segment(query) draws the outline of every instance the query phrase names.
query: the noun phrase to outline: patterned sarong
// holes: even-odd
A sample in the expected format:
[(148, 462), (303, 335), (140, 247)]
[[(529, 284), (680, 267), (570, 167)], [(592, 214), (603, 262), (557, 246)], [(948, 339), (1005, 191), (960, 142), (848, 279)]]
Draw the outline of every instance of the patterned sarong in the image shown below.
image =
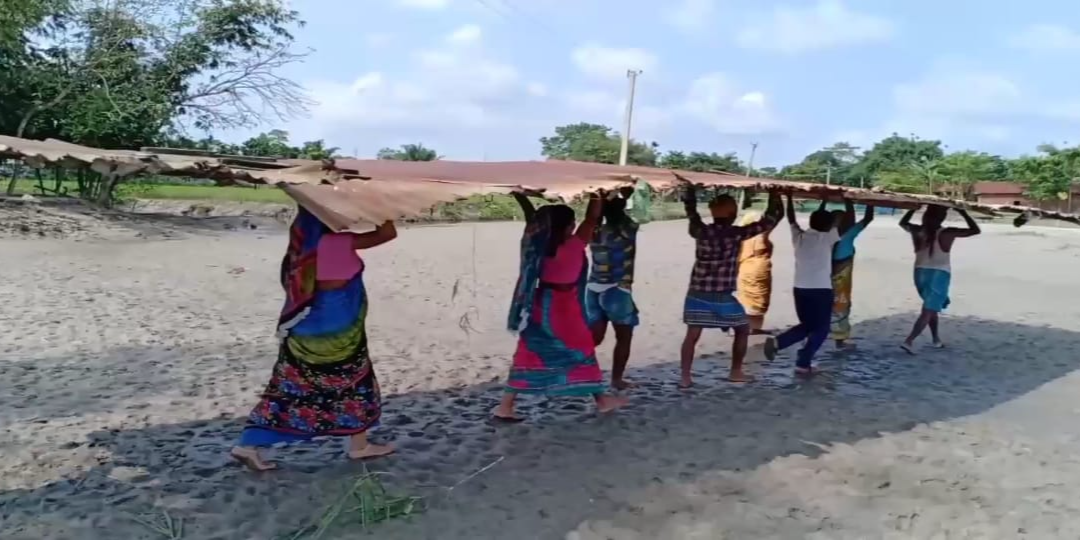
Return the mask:
[(604, 392), (602, 373), (596, 358), (592, 335), (588, 327), (577, 290), (538, 289), (536, 294), (528, 324), (520, 333), (506, 389), (516, 392), (566, 396), (585, 396)]
[(741, 304), (730, 291), (720, 292), (691, 291), (687, 292), (684, 304), (683, 320), (686, 325), (707, 328), (717, 328), (724, 329), (741, 327), (748, 324), (745, 310)]
[(272, 374), (259, 402), (250, 413), (249, 422), (241, 437), (241, 446), (267, 446), (282, 442), (301, 441), (324, 435), (346, 436), (364, 432), (378, 424), (381, 413), (380, 391), (369, 357), (365, 326), (368, 300), (361, 273), (356, 275), (342, 289), (318, 290), (315, 286), (314, 250), (326, 229), (309, 213), (301, 209), (291, 229), (289, 251), (283, 263), (282, 279), (287, 298), (279, 327), (279, 335), (283, 336)]
[(851, 298), (853, 283), (853, 268), (854, 256), (844, 260), (834, 260), (832, 264), (832, 283), (834, 296), (833, 301), (830, 338), (834, 340), (848, 340), (851, 336), (850, 314), (852, 305)]
[(587, 258), (583, 263), (576, 286), (566, 291), (540, 287), (540, 270), (547, 241), (551, 233), (546, 207), (541, 207), (526, 228), (521, 243), (519, 274), (511, 304), (507, 326), (510, 331), (517, 333), (519, 338), (506, 388), (512, 392), (554, 395), (592, 395), (604, 392), (602, 374), (595, 355), (595, 348), (585, 314), (585, 291), (587, 272)]

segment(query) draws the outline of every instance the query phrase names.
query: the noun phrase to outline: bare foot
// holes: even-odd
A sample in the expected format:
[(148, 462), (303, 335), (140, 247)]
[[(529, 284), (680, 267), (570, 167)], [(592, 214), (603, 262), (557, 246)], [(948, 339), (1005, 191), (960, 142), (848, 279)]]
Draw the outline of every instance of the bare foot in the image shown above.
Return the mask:
[(514, 414), (514, 410), (511, 408), (508, 410), (501, 406), (492, 411), (492, 420), (499, 423), (522, 423), (525, 419)]
[(637, 387), (638, 385), (634, 382), (623, 379), (621, 380), (613, 380), (611, 384), (612, 388), (616, 390), (621, 391), (632, 389)]
[(612, 412), (627, 405), (630, 402), (628, 398), (619, 396), (603, 395), (597, 399), (597, 409), (599, 413), (604, 414)]
[(264, 462), (259, 454), (258, 450), (252, 448), (238, 447), (233, 447), (230, 452), (231, 457), (251, 470), (255, 472), (263, 472), (277, 469), (277, 465), (272, 462)]
[(756, 377), (746, 374), (740, 370), (738, 371), (732, 371), (729, 375), (727, 379), (729, 382), (736, 383), (748, 383), (756, 381)]
[(348, 458), (356, 460), (360, 460), (376, 458), (386, 456), (395, 452), (395, 448), (391, 445), (380, 445), (372, 443), (367, 443), (364, 447), (357, 449), (350, 449), (348, 453)]
[(684, 391), (691, 389), (695, 385), (691, 375), (687, 374), (681, 376), (680, 382), (678, 384), (678, 389)]

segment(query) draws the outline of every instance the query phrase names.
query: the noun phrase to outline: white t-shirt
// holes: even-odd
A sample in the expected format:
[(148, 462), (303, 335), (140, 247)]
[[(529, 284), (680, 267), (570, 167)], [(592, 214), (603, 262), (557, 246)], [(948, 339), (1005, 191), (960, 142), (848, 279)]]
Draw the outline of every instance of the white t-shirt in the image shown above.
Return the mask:
[(812, 229), (804, 231), (798, 225), (793, 223), (791, 227), (795, 258), (795, 272), (794, 287), (805, 289), (832, 289), (831, 275), (833, 247), (839, 239), (838, 229), (834, 228), (827, 232), (820, 232)]

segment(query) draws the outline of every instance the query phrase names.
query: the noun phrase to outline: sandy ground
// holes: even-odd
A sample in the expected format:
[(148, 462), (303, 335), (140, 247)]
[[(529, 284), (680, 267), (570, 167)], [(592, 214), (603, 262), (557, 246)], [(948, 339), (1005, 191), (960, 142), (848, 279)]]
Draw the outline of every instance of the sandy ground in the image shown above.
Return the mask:
[[(730, 340), (718, 332), (704, 337), (696, 366), (700, 388), (690, 395), (676, 391), (681, 304), (693, 253), (684, 222), (655, 223), (642, 229), (636, 293), (645, 320), (636, 337), (631, 376), (643, 384), (622, 414), (597, 419), (586, 401), (524, 399), (525, 425), (495, 428), (484, 421), (496, 401), (515, 341), (501, 329), (514, 277), (519, 224), (489, 224), (407, 229), (394, 244), (367, 253), (372, 301), (369, 332), (385, 397), (385, 424), (376, 437), (400, 446), (399, 456), (368, 465), (398, 491), (428, 497), (426, 513), (365, 532), (344, 530), (339, 537), (472, 539), (799, 538), (1076, 538), (1080, 533), (1080, 463), (1074, 453), (1080, 433), (1080, 301), (1075, 281), (1080, 262), (1080, 231), (990, 226), (983, 237), (958, 243), (954, 258), (954, 306), (942, 323), (950, 348), (909, 358), (897, 347), (918, 305), (910, 280), (911, 250), (892, 218), (880, 218), (860, 239), (854, 298), (858, 352), (822, 357), (828, 373), (809, 383), (791, 379), (789, 357), (766, 364), (758, 346), (751, 351), (751, 370), (763, 378), (749, 387), (724, 383)], [(185, 519), (186, 539), (269, 539), (305, 523), (364, 467), (345, 460), (337, 441), (275, 451), (285, 470), (269, 475), (249, 475), (225, 458), (274, 361), (273, 325), (282, 297), (275, 279), (285, 241), (281, 229), (222, 230), (167, 224), (168, 235), (146, 236), (144, 227), (121, 223), (77, 240), (37, 237), (0, 239), (4, 276), (0, 287), (0, 539), (159, 538), (131, 516), (163, 510)], [(779, 228), (772, 327), (792, 323), (790, 242)], [(461, 329), (466, 313), (475, 332)], [(475, 471), (496, 462), (490, 469), (464, 482)]]

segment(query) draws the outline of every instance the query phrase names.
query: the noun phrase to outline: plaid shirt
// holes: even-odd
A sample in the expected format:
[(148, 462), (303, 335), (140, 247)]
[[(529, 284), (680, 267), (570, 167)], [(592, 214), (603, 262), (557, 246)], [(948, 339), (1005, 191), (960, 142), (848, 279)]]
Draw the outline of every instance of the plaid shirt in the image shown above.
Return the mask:
[(588, 282), (605, 285), (616, 285), (628, 291), (632, 288), (636, 250), (636, 237), (639, 225), (628, 217), (618, 224), (606, 223), (596, 228), (590, 247), (592, 258), (592, 266)]
[(697, 212), (696, 205), (687, 204), (686, 209), (690, 220), (689, 233), (696, 241), (695, 263), (691, 275), (690, 290), (700, 292), (732, 292), (736, 290), (738, 265), (738, 257), (742, 241), (772, 229), (777, 220), (776, 216), (766, 214), (758, 221), (744, 227), (714, 223), (705, 224)]

